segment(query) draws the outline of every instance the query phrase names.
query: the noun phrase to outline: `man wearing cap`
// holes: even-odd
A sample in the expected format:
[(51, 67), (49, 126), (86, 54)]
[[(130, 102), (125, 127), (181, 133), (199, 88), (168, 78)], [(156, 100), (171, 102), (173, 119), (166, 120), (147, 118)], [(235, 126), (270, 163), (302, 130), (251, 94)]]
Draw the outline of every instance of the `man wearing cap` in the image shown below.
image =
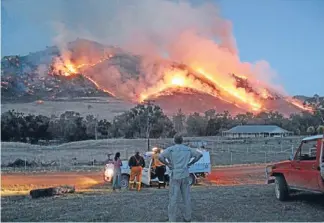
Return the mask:
[(143, 157), (141, 156), (140, 155), (138, 149), (135, 153), (135, 155), (130, 158), (129, 161), (129, 166), (131, 170), (129, 184), (129, 189), (132, 190), (134, 185), (135, 180), (135, 176), (136, 178), (137, 190), (139, 191), (141, 190), (142, 172), (143, 167), (145, 167), (145, 162)]
[(172, 222), (176, 222), (177, 202), (177, 196), (181, 193), (185, 208), (183, 217), (184, 222), (191, 222), (191, 200), (190, 195), (189, 172), (189, 167), (198, 161), (203, 155), (199, 151), (190, 148), (182, 144), (183, 143), (183, 139), (181, 135), (176, 135), (174, 138), (175, 145), (168, 148), (163, 152), (159, 156), (159, 160), (167, 166), (169, 167), (171, 173), (170, 178), (169, 197), (168, 216), (168, 220)]

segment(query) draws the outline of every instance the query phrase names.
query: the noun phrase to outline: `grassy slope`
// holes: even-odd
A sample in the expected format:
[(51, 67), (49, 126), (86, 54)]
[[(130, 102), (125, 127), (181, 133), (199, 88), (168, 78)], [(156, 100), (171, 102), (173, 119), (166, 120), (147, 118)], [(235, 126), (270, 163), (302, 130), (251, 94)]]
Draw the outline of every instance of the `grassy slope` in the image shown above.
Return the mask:
[[(54, 114), (58, 116), (66, 111), (75, 111), (80, 113), (84, 117), (87, 115), (98, 115), (99, 118), (103, 119), (112, 120), (114, 116), (119, 114), (130, 109), (133, 105), (129, 103), (125, 102), (112, 98), (97, 98), (74, 100), (48, 101), (46, 101), (42, 104), (37, 104), (36, 102), (22, 103), (11, 103), (1, 104), (1, 111), (4, 112), (13, 109), (17, 111), (22, 112), (26, 114), (39, 114), (49, 116), (49, 117)], [(87, 107), (91, 105), (91, 108)]]

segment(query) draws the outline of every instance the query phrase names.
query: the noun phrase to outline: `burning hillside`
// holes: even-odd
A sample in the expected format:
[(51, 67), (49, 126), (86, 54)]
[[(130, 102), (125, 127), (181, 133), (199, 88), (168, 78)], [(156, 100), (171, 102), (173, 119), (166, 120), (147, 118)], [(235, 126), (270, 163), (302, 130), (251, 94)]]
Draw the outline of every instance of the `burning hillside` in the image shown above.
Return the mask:
[[(17, 67), (16, 72), (25, 73), (26, 68), (36, 69), (33, 73), (53, 81), (66, 79), (72, 82), (77, 78), (81, 79), (88, 85), (97, 90), (118, 98), (136, 103), (140, 103), (149, 99), (155, 99), (157, 103), (164, 100), (169, 105), (182, 98), (183, 102), (181, 106), (188, 107), (188, 111), (197, 111), (206, 106), (221, 111), (225, 110), (234, 111), (238, 110), (258, 112), (276, 109), (285, 114), (303, 110), (312, 111), (311, 108), (297, 100), (287, 96), (280, 86), (274, 85), (275, 73), (266, 61), (259, 61), (251, 63), (241, 61), (231, 29), (231, 23), (220, 16), (219, 11), (216, 6), (208, 4), (194, 5), (187, 1), (145, 0), (128, 3), (117, 1), (112, 5), (110, 0), (108, 7), (104, 1), (89, 5), (85, 3), (78, 5), (77, 9), (73, 3), (66, 2), (65, 8), (70, 8), (79, 11), (70, 22), (69, 12), (64, 19), (60, 17), (60, 21), (67, 21), (66, 24), (60, 24), (57, 35), (54, 39), (57, 46), (22, 58), (24, 63), (13, 61), (7, 63)], [(97, 42), (81, 39), (71, 42), (66, 41), (80, 35), (88, 35)], [(103, 12), (103, 8), (114, 8), (111, 13)], [(172, 110), (177, 111), (180, 105), (175, 103)], [(81, 31), (72, 27), (80, 27), (79, 24), (85, 24)], [(29, 80), (24, 80), (23, 86), (30, 85)], [(204, 100), (208, 101), (208, 105), (202, 104)], [(180, 98), (176, 95), (186, 95)], [(4, 83), (3, 88), (8, 88)]]
[[(118, 48), (105, 46), (91, 41), (79, 39), (68, 44), (68, 49), (58, 54), (51, 55), (51, 63), (46, 65), (47, 74), (39, 77), (44, 83), (39, 82), (33, 89), (29, 90), (29, 95), (38, 89), (37, 85), (46, 85), (47, 92), (52, 92), (57, 88), (69, 89), (68, 94), (75, 95), (76, 89), (70, 88), (69, 84), (77, 84), (82, 90), (86, 85), (79, 83), (80, 79), (86, 81), (99, 91), (105, 92), (112, 96), (136, 103), (140, 103), (146, 100), (151, 99), (171, 113), (180, 108), (186, 112), (202, 111), (214, 108), (219, 111), (229, 110), (233, 113), (249, 111), (257, 112), (269, 110), (278, 110), (286, 114), (294, 113), (303, 110), (311, 111), (311, 108), (304, 105), (298, 100), (286, 97), (257, 81), (252, 81), (246, 76), (233, 73), (228, 73), (221, 78), (205, 71), (202, 67), (192, 66), (163, 59), (152, 60), (126, 52)], [(31, 78), (23, 81), (30, 87)], [(33, 74), (33, 81), (39, 74), (39, 70)], [(19, 67), (19, 61), (16, 57), (14, 65)], [(23, 73), (18, 77), (24, 77)]]
[[(74, 48), (64, 51), (62, 55), (53, 58), (49, 74), (55, 76), (73, 77), (79, 75), (81, 75), (93, 83), (98, 88), (116, 97), (136, 103), (142, 102), (148, 99), (154, 99), (158, 102), (161, 96), (164, 102), (166, 97), (171, 101), (173, 95), (181, 94), (186, 95), (184, 100), (193, 106), (190, 110), (201, 110), (199, 103), (191, 104), (190, 95), (196, 94), (200, 95), (200, 101), (207, 96), (216, 98), (224, 104), (228, 104), (237, 108), (236, 110), (249, 111), (257, 112), (276, 109), (284, 109), (282, 113), (291, 113), (300, 110), (304, 110), (311, 111), (312, 109), (304, 105), (298, 100), (283, 96), (258, 80), (251, 80), (246, 76), (233, 73), (228, 73), (220, 76), (209, 73), (199, 66), (190, 65), (178, 63), (162, 59), (154, 60), (148, 60), (144, 57), (136, 56), (118, 49), (108, 48), (93, 50), (88, 49), (91, 45), (89, 41), (81, 40), (72, 43)], [(224, 106), (218, 106), (217, 103), (208, 105), (210, 108), (217, 107), (221, 110), (225, 110)], [(155, 78), (147, 79), (148, 76)]]

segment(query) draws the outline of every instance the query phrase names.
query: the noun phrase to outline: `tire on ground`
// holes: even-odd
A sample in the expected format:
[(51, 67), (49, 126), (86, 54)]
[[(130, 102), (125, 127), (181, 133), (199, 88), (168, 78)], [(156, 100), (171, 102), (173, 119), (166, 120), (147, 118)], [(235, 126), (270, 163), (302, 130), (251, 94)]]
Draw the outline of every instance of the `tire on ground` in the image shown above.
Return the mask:
[(129, 175), (125, 174), (124, 173), (121, 177), (121, 179), (120, 184), (122, 188), (128, 188), (129, 184)]
[(283, 201), (287, 200), (289, 196), (289, 189), (286, 181), (283, 175), (277, 175), (279, 176), (275, 176), (275, 193), (276, 197), (278, 200)]

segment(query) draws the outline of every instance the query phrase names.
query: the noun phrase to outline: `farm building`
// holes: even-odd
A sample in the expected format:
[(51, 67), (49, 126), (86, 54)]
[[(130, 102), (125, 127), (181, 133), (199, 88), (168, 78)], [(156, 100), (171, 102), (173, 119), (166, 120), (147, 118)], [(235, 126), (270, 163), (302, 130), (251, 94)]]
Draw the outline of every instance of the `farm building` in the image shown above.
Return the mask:
[(293, 135), (293, 132), (288, 131), (279, 127), (275, 125), (241, 125), (239, 126), (233, 127), (232, 129), (225, 131), (222, 132), (222, 136), (233, 138), (242, 138), (261, 137), (284, 137)]

